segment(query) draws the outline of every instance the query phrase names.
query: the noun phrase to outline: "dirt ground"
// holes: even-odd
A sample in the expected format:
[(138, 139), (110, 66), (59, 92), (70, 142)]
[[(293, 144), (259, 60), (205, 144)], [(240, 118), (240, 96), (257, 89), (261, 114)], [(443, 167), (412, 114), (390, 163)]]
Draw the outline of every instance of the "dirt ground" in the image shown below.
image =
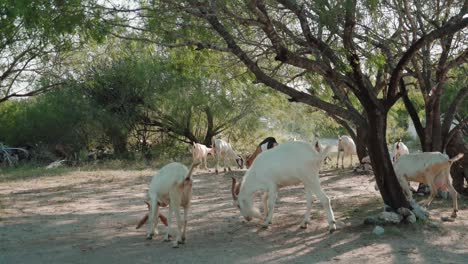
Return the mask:
[(332, 200), (332, 205), (338, 224), (338, 230), (332, 234), (328, 234), (325, 213), (318, 200), (314, 200), (311, 223), (307, 229), (300, 229), (299, 225), (304, 215), (306, 205), (302, 185), (280, 190), (271, 228), (262, 229), (259, 221), (244, 222), (237, 209), (233, 207), (230, 191), (230, 175), (241, 176), (242, 172), (216, 175), (212, 172), (196, 171), (192, 204), (187, 233), (187, 242), (178, 249), (171, 248), (171, 243), (163, 242), (164, 226), (158, 225), (159, 234), (151, 241), (145, 240), (145, 228), (135, 230), (136, 223), (146, 212), (145, 199), (149, 181), (155, 171), (151, 170), (130, 171), (116, 170), (76, 171), (56, 176), (47, 176), (33, 179), (0, 183), (0, 263), (240, 263), (468, 263), (468, 199), (459, 197), (459, 218), (454, 222), (441, 222), (439, 217), (451, 215), (451, 200), (436, 199), (430, 209), (432, 222), (411, 225), (385, 226), (385, 234), (378, 236), (372, 234), (373, 226), (362, 225), (366, 216), (377, 214), (383, 208), (380, 196), (374, 189), (371, 175), (357, 175), (348, 170), (326, 170), (321, 176), (322, 187)]

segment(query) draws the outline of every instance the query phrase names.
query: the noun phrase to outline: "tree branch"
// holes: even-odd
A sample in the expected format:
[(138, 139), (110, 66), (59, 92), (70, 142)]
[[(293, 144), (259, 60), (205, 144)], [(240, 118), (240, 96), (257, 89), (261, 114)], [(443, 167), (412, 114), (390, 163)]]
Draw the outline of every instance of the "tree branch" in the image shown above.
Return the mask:
[(400, 60), (391, 75), (388, 92), (388, 97), (393, 97), (397, 96), (396, 89), (402, 75), (402, 71), (420, 49), (426, 44), (431, 42), (436, 39), (443, 37), (447, 35), (453, 34), (458, 31), (463, 29), (468, 26), (468, 17), (462, 18), (456, 17), (448, 22), (442, 27), (432, 31), (428, 34), (421, 37), (420, 39), (413, 43)]
[(245, 51), (239, 47), (231, 34), (223, 26), (218, 19), (215, 12), (204, 8), (200, 6), (200, 12), (204, 13), (204, 18), (208, 21), (216, 32), (223, 38), (231, 52), (239, 58), (256, 77), (258, 82), (261, 82), (270, 87), (287, 95), (291, 96), (294, 101), (301, 102), (311, 105), (338, 116), (344, 119), (351, 120), (355, 123), (365, 125), (365, 119), (360, 115), (355, 114), (333, 104), (328, 103), (315, 96), (302, 92), (296, 90), (272, 78), (263, 72), (256, 63), (249, 58)]
[(16, 97), (28, 97), (38, 95), (42, 93), (44, 93), (54, 88), (63, 84), (66, 84), (63, 82), (59, 82), (61, 83), (55, 83), (30, 92), (24, 93), (14, 93), (7, 95), (2, 98), (0, 98), (0, 103), (4, 102), (11, 98)]
[(451, 125), (460, 105), (462, 104), (465, 98), (467, 98), (468, 94), (468, 87), (465, 87), (460, 90), (459, 90), (457, 94), (451, 103), (446, 113), (445, 112), (444, 120), (442, 126), (442, 137), (445, 143), (446, 142), (450, 142), (446, 140), (446, 136), (448, 135), (450, 128)]

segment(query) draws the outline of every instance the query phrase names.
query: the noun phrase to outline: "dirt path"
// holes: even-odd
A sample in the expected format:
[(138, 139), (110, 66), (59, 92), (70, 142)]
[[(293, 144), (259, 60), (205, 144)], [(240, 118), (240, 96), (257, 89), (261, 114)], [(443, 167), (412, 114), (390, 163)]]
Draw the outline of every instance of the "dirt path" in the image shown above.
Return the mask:
[(237, 209), (232, 206), (229, 176), (198, 171), (195, 176), (194, 193), (187, 233), (187, 243), (173, 250), (170, 243), (162, 242), (164, 229), (162, 225), (157, 226), (160, 234), (151, 241), (145, 240), (145, 229), (135, 230), (136, 223), (145, 214), (146, 206), (143, 202), (153, 171), (108, 171), (74, 172), (59, 176), (45, 177), (23, 181), (0, 183), (0, 263), (326, 263), (468, 263), (468, 201), (463, 198), (459, 199), (459, 217), (455, 222), (443, 223), (439, 221), (441, 215), (449, 215), (451, 211), (451, 201), (437, 199), (430, 211), (433, 224), (386, 226), (384, 235), (377, 237), (371, 233), (373, 227), (361, 224), (368, 214), (376, 214), (382, 206), (378, 193), (374, 191), (370, 175), (355, 175), (350, 172), (330, 171), (321, 174), (322, 187), (332, 200), (332, 206), (340, 227), (334, 234), (328, 234), (325, 213), (317, 199), (313, 203), (311, 225), (305, 230), (299, 228), (305, 209), (305, 200), (302, 187), (292, 187), (280, 191), (272, 226), (266, 230), (260, 228), (260, 221), (243, 222)]

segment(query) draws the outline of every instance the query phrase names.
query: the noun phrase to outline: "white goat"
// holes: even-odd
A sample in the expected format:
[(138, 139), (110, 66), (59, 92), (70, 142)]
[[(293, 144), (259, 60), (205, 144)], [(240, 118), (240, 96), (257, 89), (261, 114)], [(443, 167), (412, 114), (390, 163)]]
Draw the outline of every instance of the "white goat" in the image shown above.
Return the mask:
[(413, 181), (429, 185), (430, 189), (430, 197), (421, 204), (428, 207), (436, 195), (439, 187), (444, 191), (448, 190), (450, 193), (453, 200), (453, 209), (452, 218), (456, 218), (458, 209), (457, 198), (457, 193), (451, 183), (450, 168), (453, 163), (463, 157), (462, 153), (451, 159), (446, 155), (439, 152), (425, 152), (421, 153), (415, 153), (402, 156), (400, 158), (394, 165), (394, 170), (405, 195), (408, 201), (412, 201), (412, 193), (408, 181)]
[(393, 149), (393, 155), (392, 160), (394, 163), (398, 161), (399, 158), (403, 155), (409, 154), (409, 150), (407, 146), (400, 140), (397, 140), (399, 141), (395, 143)]
[(231, 171), (231, 169), (229, 166), (229, 161), (231, 160), (235, 160), (237, 164), (239, 169), (242, 169), (244, 160), (241, 156), (235, 153), (230, 144), (220, 139), (217, 139), (213, 138), (212, 140), (213, 148), (215, 149), (216, 159), (215, 171), (217, 175), (218, 173), (218, 167), (219, 159), (222, 158), (224, 167), (224, 172), (226, 172), (226, 164), (228, 164), (228, 170)]
[(352, 161), (354, 153), (355, 155), (356, 153), (356, 146), (352, 138), (348, 136), (344, 135), (345, 136), (339, 136), (338, 139), (338, 150), (337, 163), (336, 168), (338, 168), (339, 158), (341, 150), (343, 152), (342, 159), (342, 167), (344, 170), (344, 165), (343, 161), (346, 154), (351, 156), (351, 168), (353, 164)]
[(192, 152), (193, 158), (193, 162), (202, 162), (204, 163), (204, 167), (207, 171), (208, 170), (207, 163), (207, 155), (210, 154), (214, 156), (214, 148), (209, 148), (206, 146), (202, 144), (197, 143), (193, 143)]
[[(285, 186), (295, 185), (300, 183), (304, 183), (307, 201), (307, 209), (301, 227), (305, 229), (310, 222), (310, 213), (312, 202), (312, 195), (315, 194), (320, 200), (326, 212), (328, 220), (330, 233), (336, 229), (334, 215), (330, 204), (330, 200), (320, 187), (319, 172), (322, 162), (331, 150), (331, 146), (327, 146), (322, 152), (317, 152), (314, 145), (304, 142), (296, 141), (281, 144), (274, 148), (260, 154), (253, 163), (251, 168), (246, 173), (241, 183), (237, 183), (233, 177), (232, 189), (232, 193), (235, 205), (237, 205), (245, 219), (249, 221), (254, 217), (264, 220), (263, 227), (267, 227), (272, 221), (273, 211), (277, 196), (278, 189)], [(253, 206), (253, 196), (255, 192), (261, 190), (266, 192), (263, 198), (265, 219), (260, 213), (258, 209)]]
[[(193, 163), (189, 171), (186, 166), (180, 163), (175, 162), (165, 165), (152, 179), (148, 192), (148, 196), (150, 201), (149, 208), (149, 216), (147, 215), (142, 219), (137, 227), (138, 228), (145, 223), (149, 217), (149, 222), (147, 229), (147, 239), (152, 239), (153, 235), (157, 232), (156, 228), (158, 221), (158, 216), (164, 221), (159, 212), (159, 206), (164, 207), (169, 205), (168, 223), (164, 240), (169, 242), (169, 234), (171, 226), (172, 215), (175, 213), (177, 223), (176, 234), (176, 238), (173, 242), (173, 247), (178, 247), (178, 243), (184, 243), (186, 238), (187, 215), (191, 200), (192, 190), (192, 182), (191, 175), (194, 168), (200, 163)], [(179, 209), (181, 205), (184, 210), (183, 222), (181, 219)]]

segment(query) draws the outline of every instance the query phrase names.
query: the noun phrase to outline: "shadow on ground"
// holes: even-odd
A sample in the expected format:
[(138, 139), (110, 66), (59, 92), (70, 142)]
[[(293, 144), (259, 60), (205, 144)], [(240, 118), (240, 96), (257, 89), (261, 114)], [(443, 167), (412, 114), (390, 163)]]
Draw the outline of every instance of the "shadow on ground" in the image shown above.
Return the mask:
[(111, 171), (71, 173), (62, 177), (48, 177), (26, 181), (1, 183), (0, 191), (0, 263), (329, 263), (371, 262), (382, 263), (464, 263), (468, 255), (468, 243), (466, 238), (468, 218), (467, 199), (460, 198), (460, 217), (453, 223), (440, 223), (440, 216), (451, 212), (451, 201), (436, 200), (430, 211), (435, 224), (418, 223), (414, 225), (386, 226), (384, 235), (376, 236), (371, 233), (373, 227), (362, 225), (364, 217), (380, 212), (382, 205), (378, 193), (373, 191), (372, 175), (355, 175), (349, 170), (325, 170), (321, 174), (322, 187), (332, 200), (332, 204), (339, 227), (335, 233), (329, 234), (324, 210), (316, 199), (313, 204), (311, 224), (306, 230), (298, 228), (306, 208), (303, 188), (299, 186), (282, 189), (279, 194), (272, 225), (267, 229), (261, 229), (259, 221), (245, 222), (233, 206), (230, 191), (230, 176), (241, 177), (244, 173), (237, 171), (219, 175), (198, 171), (195, 176), (192, 207), (189, 217), (187, 243), (173, 250), (171, 244), (161, 241), (166, 228), (161, 225), (157, 226), (160, 234), (151, 241), (145, 240), (145, 229), (135, 230), (136, 223), (146, 212), (145, 198), (152, 171)]

